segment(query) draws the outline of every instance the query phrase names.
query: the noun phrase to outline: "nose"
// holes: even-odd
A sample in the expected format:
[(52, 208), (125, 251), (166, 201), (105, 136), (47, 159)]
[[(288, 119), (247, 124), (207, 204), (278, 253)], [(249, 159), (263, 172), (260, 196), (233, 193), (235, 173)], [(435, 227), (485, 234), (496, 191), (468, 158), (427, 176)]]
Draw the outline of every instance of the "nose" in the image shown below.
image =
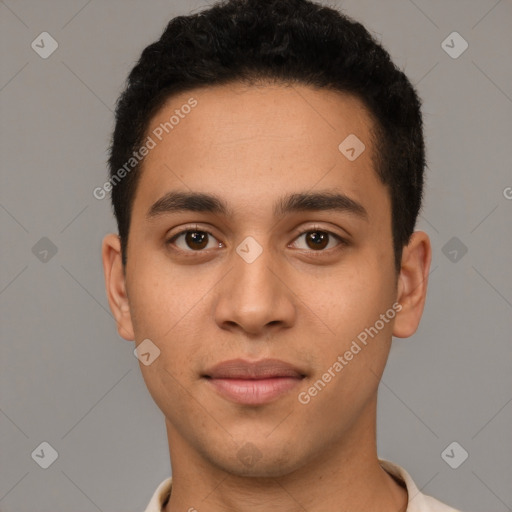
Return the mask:
[(281, 329), (291, 327), (295, 321), (296, 309), (293, 299), (294, 295), (291, 289), (287, 286), (285, 276), (270, 251), (262, 247), (262, 253), (254, 260), (240, 256), (243, 252), (233, 254), (231, 270), (219, 284), (217, 300), (215, 306), (215, 320), (221, 329), (240, 330), (252, 336), (264, 336)]

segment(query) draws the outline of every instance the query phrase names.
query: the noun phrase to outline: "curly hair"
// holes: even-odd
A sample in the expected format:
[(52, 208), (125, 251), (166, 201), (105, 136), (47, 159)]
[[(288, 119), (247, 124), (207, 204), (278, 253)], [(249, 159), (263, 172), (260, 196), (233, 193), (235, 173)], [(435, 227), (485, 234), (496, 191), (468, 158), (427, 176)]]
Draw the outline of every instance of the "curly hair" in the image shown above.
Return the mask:
[[(387, 52), (360, 23), (332, 8), (320, 5), (308, 0), (226, 0), (196, 14), (175, 17), (168, 24), (159, 40), (146, 47), (128, 77), (125, 88), (117, 102), (115, 124), (108, 163), (111, 179), (141, 145), (151, 120), (169, 97), (195, 88), (240, 82), (244, 83), (267, 82), (304, 85), (335, 90), (353, 95), (362, 101), (373, 121), (372, 135), (374, 168), (381, 182), (387, 186), (390, 194), (393, 243), (396, 270), (399, 271), (403, 246), (408, 243), (421, 207), (424, 169), (426, 164), (420, 99), (406, 75), (395, 66)], [(131, 213), (140, 171), (140, 163), (111, 189), (112, 205), (118, 225), (123, 261), (125, 265)]]

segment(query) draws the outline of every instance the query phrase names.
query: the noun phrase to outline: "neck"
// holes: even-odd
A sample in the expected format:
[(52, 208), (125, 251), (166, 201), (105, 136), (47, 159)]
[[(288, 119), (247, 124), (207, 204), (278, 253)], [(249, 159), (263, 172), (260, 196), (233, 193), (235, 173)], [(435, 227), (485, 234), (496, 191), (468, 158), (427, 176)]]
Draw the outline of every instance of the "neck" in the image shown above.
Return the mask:
[(172, 494), (163, 512), (194, 511), (219, 512), (229, 510), (240, 512), (266, 512), (271, 508), (286, 512), (360, 512), (377, 509), (381, 512), (401, 512), (407, 509), (407, 492), (379, 464), (376, 451), (375, 420), (376, 403), (372, 403), (367, 414), (362, 416), (356, 425), (340, 437), (324, 444), (324, 449), (308, 456), (295, 470), (275, 476), (245, 476), (234, 471), (227, 471), (204, 453), (199, 453), (170, 423), (166, 422), (173, 474)]

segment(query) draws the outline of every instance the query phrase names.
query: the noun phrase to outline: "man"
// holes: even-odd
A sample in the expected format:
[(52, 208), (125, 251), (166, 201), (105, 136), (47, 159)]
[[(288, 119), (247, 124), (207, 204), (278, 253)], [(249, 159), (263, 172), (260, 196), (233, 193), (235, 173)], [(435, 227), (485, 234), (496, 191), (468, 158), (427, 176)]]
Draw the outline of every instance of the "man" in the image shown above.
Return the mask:
[(420, 102), (409, 81), (361, 25), (331, 9), (303, 0), (230, 0), (194, 15), (172, 19), (160, 39), (144, 50), (119, 101), (109, 163), (112, 200), (120, 234), (104, 238), (103, 259), (108, 299), (121, 337), (136, 341), (141, 370), (151, 395), (165, 416), (173, 476), (160, 484), (145, 511), (309, 511), (435, 512), (455, 510), (419, 492), (406, 471), (376, 457), (376, 407), (378, 386), (389, 352), (392, 336), (409, 337), (416, 331), (424, 306), (432, 250), (426, 233), (413, 230), (421, 204), (425, 160)]

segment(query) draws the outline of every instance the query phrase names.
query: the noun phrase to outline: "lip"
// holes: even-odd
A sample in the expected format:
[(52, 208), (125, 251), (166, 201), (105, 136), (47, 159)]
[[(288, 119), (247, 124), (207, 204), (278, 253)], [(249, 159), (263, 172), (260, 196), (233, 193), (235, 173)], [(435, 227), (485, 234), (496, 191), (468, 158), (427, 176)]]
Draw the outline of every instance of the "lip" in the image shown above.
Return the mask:
[(220, 395), (229, 400), (239, 404), (254, 405), (259, 405), (273, 401), (299, 384), (305, 376), (301, 370), (290, 364), (277, 359), (266, 359), (254, 362), (246, 361), (242, 359), (232, 359), (218, 364), (206, 371), (203, 377)]

